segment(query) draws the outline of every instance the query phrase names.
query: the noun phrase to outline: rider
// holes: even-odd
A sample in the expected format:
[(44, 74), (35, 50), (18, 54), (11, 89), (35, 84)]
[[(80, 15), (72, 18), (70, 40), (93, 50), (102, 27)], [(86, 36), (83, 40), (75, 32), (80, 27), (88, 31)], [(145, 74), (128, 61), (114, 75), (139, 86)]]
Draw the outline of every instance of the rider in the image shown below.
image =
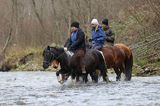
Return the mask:
[(71, 32), (70, 39), (69, 37), (67, 41), (64, 46), (65, 47), (67, 47), (67, 49), (73, 52), (74, 52), (78, 49), (85, 49), (85, 36), (84, 32), (80, 29), (79, 24), (79, 22), (76, 22), (76, 21), (72, 23), (71, 26)]
[(107, 19), (103, 19), (102, 24), (103, 30), (105, 31), (106, 37), (105, 43), (110, 44), (108, 45), (113, 45), (114, 44), (115, 36), (115, 35), (112, 31), (109, 26), (108, 19), (106, 18)]
[(92, 48), (95, 49), (101, 50), (104, 44), (105, 38), (105, 33), (101, 26), (100, 27), (99, 23), (97, 19), (93, 19), (91, 22), (92, 30)]

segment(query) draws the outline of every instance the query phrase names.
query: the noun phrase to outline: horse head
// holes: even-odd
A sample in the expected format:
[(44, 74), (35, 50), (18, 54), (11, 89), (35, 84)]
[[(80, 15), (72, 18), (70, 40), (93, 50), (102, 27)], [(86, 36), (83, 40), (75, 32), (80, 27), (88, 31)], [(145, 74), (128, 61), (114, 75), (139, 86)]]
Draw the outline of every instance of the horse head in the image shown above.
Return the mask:
[(52, 47), (48, 46), (48, 47), (44, 49), (43, 54), (43, 68), (46, 69), (51, 65), (53, 65), (54, 68), (58, 68), (58, 65), (59, 63), (57, 59), (58, 59), (59, 53), (58, 49), (56, 47)]
[(46, 69), (50, 66), (52, 65), (54, 69), (57, 69), (60, 63), (60, 65), (61, 69), (57, 71), (56, 75), (58, 80), (58, 82), (63, 83), (69, 76), (69, 65), (68, 67), (69, 63), (69, 58), (67, 57), (69, 57), (65, 51), (64, 48), (56, 47), (52, 47), (48, 46), (48, 47), (44, 49), (43, 54), (43, 59), (44, 57), (43, 62), (43, 68)]

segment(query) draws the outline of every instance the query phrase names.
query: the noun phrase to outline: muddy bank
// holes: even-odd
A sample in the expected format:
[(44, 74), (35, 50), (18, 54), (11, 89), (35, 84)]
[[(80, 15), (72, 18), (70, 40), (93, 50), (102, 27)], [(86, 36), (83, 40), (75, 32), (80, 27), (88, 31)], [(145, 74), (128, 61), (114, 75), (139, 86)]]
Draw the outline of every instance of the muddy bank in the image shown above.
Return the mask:
[(134, 65), (133, 70), (133, 74), (136, 76), (145, 76), (143, 77), (150, 76), (160, 76), (160, 67), (156, 67), (148, 65), (142, 67), (137, 65)]
[(26, 71), (28, 70), (33, 71), (42, 70), (43, 68), (41, 67), (42, 65), (41, 66), (42, 62), (41, 64), (42, 58), (41, 53), (30, 52), (32, 53), (27, 53), (23, 55), (18, 56), (16, 55), (9, 57), (2, 63), (1, 67), (1, 71), (13, 71), (11, 70), (20, 71)]
[[(44, 71), (43, 66), (42, 68), (43, 58), (42, 54), (43, 50), (42, 48), (28, 48), (30, 49), (20, 50), (19, 51), (17, 50), (16, 52), (12, 52), (6, 56), (5, 60), (1, 62), (0, 67), (0, 71), (4, 72), (13, 71), (13, 70), (16, 71)], [(45, 70), (46, 71), (54, 71), (56, 70), (50, 67), (49, 69)]]

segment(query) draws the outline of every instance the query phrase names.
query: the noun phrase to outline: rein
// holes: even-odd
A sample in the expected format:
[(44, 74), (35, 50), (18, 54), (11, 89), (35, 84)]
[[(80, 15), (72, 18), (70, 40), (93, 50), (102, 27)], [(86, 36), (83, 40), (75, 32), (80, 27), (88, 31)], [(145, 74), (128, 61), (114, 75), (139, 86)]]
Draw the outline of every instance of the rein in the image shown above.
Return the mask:
[[(55, 54), (51, 52), (51, 57), (49, 63), (48, 61), (45, 61), (43, 62), (51, 64), (50, 61), (52, 61), (54, 55)], [(62, 54), (55, 58), (56, 60), (60, 58), (61, 56), (65, 54), (65, 50)]]
[[(58, 59), (66, 53), (65, 50), (62, 54), (57, 57), (56, 56), (56, 61)], [(52, 56), (53, 56), (53, 55), (52, 54)]]
[[(68, 57), (69, 54), (66, 52), (69, 52), (64, 50), (64, 52), (62, 54), (55, 58), (56, 60), (60, 58), (61, 57), (66, 53)], [(52, 52), (52, 56), (53, 58), (53, 54)]]

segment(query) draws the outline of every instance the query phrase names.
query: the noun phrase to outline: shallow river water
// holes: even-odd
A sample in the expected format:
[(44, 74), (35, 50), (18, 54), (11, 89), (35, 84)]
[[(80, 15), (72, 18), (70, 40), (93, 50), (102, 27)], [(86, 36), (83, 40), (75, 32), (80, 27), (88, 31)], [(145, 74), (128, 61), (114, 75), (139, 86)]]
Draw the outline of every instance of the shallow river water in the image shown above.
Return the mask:
[(160, 77), (134, 77), (133, 76), (132, 81), (127, 82), (122, 80), (123, 81), (116, 82), (115, 79), (115, 75), (109, 75), (109, 80), (110, 78), (111, 82), (107, 84), (104, 82), (100, 80), (98, 84), (92, 83), (90, 80), (87, 84), (79, 83), (74, 83), (70, 80), (65, 83), (64, 85), (59, 84), (56, 77), (54, 72), (3, 72), (1, 73), (0, 74), (0, 106), (15, 106), (19, 105), (36, 106), (160, 106)]

